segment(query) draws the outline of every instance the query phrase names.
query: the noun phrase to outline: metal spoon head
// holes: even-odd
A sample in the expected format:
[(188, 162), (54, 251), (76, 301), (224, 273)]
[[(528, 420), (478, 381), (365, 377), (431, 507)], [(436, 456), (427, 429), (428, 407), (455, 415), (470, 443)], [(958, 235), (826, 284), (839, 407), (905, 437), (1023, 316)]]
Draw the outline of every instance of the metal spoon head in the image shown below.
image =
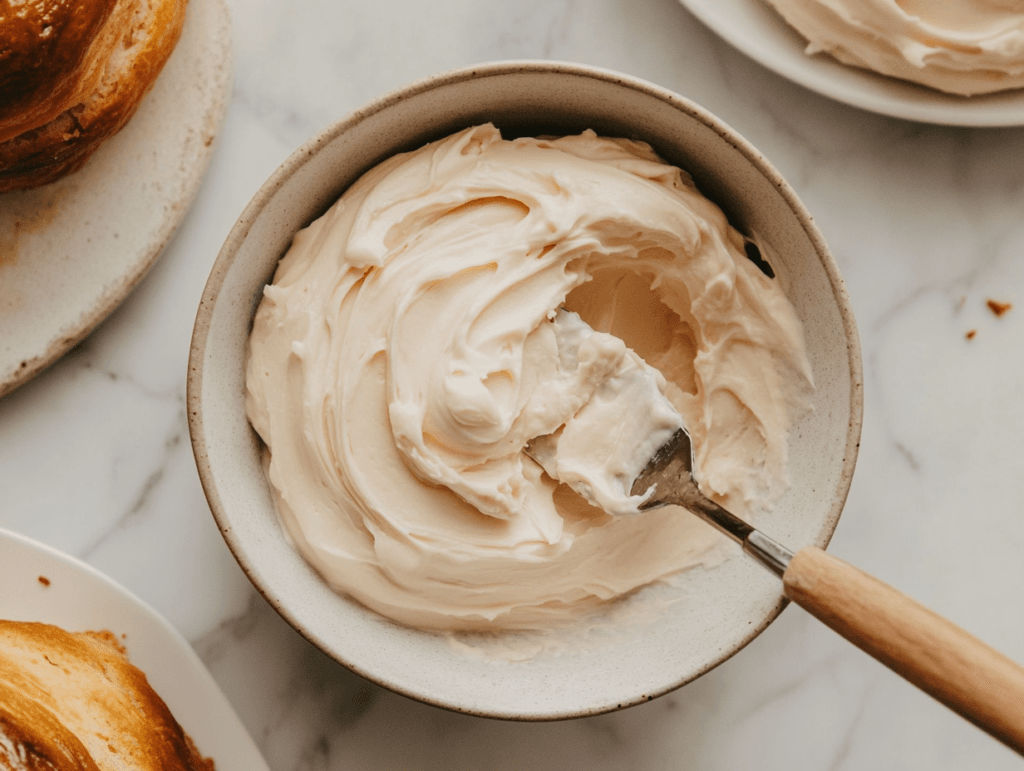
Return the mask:
[(651, 487), (655, 486), (654, 494), (638, 507), (645, 510), (665, 505), (671, 501), (678, 502), (681, 494), (697, 492), (697, 486), (692, 474), (693, 458), (691, 439), (685, 429), (680, 428), (661, 446), (635, 480), (630, 491), (631, 496), (644, 495)]

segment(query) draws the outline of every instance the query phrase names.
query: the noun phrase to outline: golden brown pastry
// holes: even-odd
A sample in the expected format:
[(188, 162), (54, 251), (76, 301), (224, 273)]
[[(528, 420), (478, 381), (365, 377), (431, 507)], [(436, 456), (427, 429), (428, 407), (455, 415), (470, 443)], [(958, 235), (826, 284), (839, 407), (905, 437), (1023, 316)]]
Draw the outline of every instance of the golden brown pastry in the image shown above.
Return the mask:
[(214, 771), (213, 761), (203, 758), (139, 669), (130, 664), (111, 632), (70, 633), (52, 625), (29, 622), (0, 621), (0, 771), (147, 771), (152, 768), (167, 771)]
[(0, 192), (45, 184), (78, 169), (101, 144), (126, 124), (155, 80), (180, 37), (187, 0), (0, 0)]

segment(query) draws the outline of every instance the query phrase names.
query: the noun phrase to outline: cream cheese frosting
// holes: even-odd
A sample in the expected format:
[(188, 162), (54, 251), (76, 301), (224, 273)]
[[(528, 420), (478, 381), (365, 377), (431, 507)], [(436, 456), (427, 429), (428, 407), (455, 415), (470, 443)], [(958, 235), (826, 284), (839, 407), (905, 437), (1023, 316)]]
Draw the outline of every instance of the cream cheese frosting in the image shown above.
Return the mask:
[[(573, 388), (572, 409), (556, 410), (556, 431), (530, 439), (525, 452), (553, 479), (568, 485), (593, 505), (612, 515), (637, 514), (640, 506), (655, 490), (641, 496), (630, 496), (631, 486), (648, 462), (682, 425), (682, 419), (665, 395), (666, 382), (663, 376), (614, 336), (596, 332), (575, 313), (559, 309), (550, 326), (558, 346), (559, 370), (576, 372), (590, 367), (589, 362), (601, 358), (609, 364), (588, 389)], [(535, 389), (531, 401), (539, 397), (550, 405), (551, 386), (546, 383)], [(551, 383), (560, 390), (567, 379), (561, 374)]]
[(809, 41), (808, 54), (826, 52), (842, 62), (951, 93), (968, 96), (1024, 87), (1024, 2), (1020, 0), (768, 0), (793, 28)]
[[(628, 488), (649, 455), (682, 421), (693, 437), (696, 475), (704, 491), (742, 514), (756, 515), (786, 488), (786, 432), (810, 402), (811, 375), (796, 314), (780, 287), (745, 256), (745, 240), (681, 170), (666, 164), (644, 143), (594, 135), (505, 140), (493, 126), (484, 124), (387, 160), (361, 177), (322, 217), (296, 235), (255, 313), (247, 368), (247, 415), (266, 445), (268, 473), (282, 523), (296, 547), (334, 589), (399, 622), (434, 629), (540, 629), (712, 558), (721, 537), (695, 517), (672, 507), (638, 513)], [(549, 436), (544, 463), (557, 475), (591, 481), (594, 505), (523, 453), (527, 442)]]

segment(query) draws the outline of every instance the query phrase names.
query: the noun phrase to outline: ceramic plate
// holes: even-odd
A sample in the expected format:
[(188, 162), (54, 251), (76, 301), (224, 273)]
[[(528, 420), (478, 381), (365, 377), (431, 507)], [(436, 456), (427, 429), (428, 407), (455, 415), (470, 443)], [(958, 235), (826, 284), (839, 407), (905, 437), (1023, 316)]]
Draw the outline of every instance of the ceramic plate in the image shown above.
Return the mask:
[(224, 113), (231, 82), (229, 17), (222, 0), (190, 0), (181, 39), (154, 86), (127, 127), (101, 147), (79, 172), (39, 189), (0, 194), (0, 395), (7, 393), (52, 363), (99, 324), (126, 296), (157, 258), (184, 216), (210, 160), (213, 142)]
[(938, 124), (965, 126), (1024, 126), (1024, 89), (968, 98), (947, 94), (842, 64), (825, 55), (808, 56), (804, 51), (806, 43), (764, 0), (680, 0), (683, 5), (707, 26), (740, 51), (771, 70), (818, 93), (860, 108), (891, 116)]
[(51, 623), (72, 631), (110, 630), (126, 645), (131, 662), (144, 671), (149, 681), (206, 757), (213, 757), (217, 771), (269, 771), (266, 764), (235, 713), (190, 645), (169, 623), (132, 594), (86, 564), (15, 533), (0, 529), (0, 619)]

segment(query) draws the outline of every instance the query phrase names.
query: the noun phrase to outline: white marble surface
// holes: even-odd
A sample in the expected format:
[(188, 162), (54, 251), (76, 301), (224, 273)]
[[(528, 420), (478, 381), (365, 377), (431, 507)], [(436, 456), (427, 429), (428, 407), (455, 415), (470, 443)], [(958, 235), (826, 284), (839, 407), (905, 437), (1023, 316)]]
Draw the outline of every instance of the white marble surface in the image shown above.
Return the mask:
[[(184, 224), (151, 273), (109, 320), (55, 366), (0, 401), (0, 524), (85, 559), (147, 600), (192, 641), (274, 769), (467, 769), (907, 769), (1020, 768), (1018, 757), (905, 683), (793, 607), (748, 648), (697, 682), (648, 704), (597, 718), (549, 724), (521, 724), (469, 718), (413, 702), (362, 681), (306, 644), (252, 589), (221, 540), (209, 513), (193, 462), (184, 413), (186, 362), (193, 318), (207, 273), (229, 228), (259, 185), (296, 146), (326, 124), (393, 87), (447, 68), (495, 59), (552, 58), (601, 65), (650, 80), (698, 101), (746, 136), (785, 174), (816, 218), (845, 275), (861, 331), (866, 375), (865, 427), (857, 474), (831, 550), (913, 595), (1024, 662), (1024, 250), (1024, 129), (974, 130), (922, 125), (873, 115), (832, 102), (774, 76), (721, 42), (673, 0), (440, 0), (431, 4), (410, 0), (229, 1), (234, 30), (235, 90), (210, 171)], [(1019, 305), (998, 319), (985, 305), (990, 298)]]

